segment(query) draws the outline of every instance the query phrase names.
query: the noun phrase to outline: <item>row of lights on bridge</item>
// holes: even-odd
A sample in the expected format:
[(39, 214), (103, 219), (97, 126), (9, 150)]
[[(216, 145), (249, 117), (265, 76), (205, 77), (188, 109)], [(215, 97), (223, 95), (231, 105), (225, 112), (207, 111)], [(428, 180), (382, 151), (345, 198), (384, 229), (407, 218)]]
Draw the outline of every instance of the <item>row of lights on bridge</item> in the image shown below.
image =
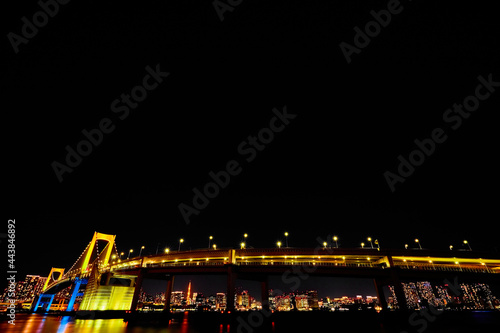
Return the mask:
[[(463, 244), (468, 246), (469, 250), (472, 251), (472, 249), (468, 241), (467, 240), (463, 240)], [(420, 249), (422, 249), (419, 239), (414, 239), (415, 243), (417, 243)], [(453, 245), (450, 245), (449, 248), (451, 250), (453, 250)], [(408, 244), (405, 244), (405, 249), (408, 249)]]
[[(380, 245), (378, 240), (376, 239), (372, 241), (372, 237), (367, 237), (367, 241), (370, 243), (370, 247), (373, 249), (375, 248), (373, 244), (377, 245), (377, 250), (380, 250)], [(246, 240), (248, 237), (248, 233), (243, 234), (243, 239), (240, 245), (240, 249), (245, 249), (247, 245)], [(213, 250), (217, 250), (217, 244), (211, 244), (214, 236), (209, 236), (208, 249), (213, 248)], [(285, 244), (288, 249), (288, 238), (289, 232), (284, 232), (285, 240)], [(338, 236), (333, 236), (332, 240), (335, 242), (335, 248), (338, 248)], [(181, 246), (185, 239), (179, 238), (178, 251), (181, 251)], [(422, 249), (419, 239), (414, 239), (415, 243), (419, 246), (419, 249)], [(467, 240), (464, 240), (463, 243), (468, 246), (469, 250), (473, 250)], [(283, 245), (281, 241), (277, 241), (276, 245), (279, 249)], [(323, 248), (327, 249), (328, 243), (323, 241)], [(130, 249), (127, 258), (128, 259), (130, 258), (130, 254), (133, 253), (133, 249)], [(139, 253), (139, 257), (140, 257), (145, 246), (142, 246)], [(164, 252), (167, 254), (170, 252), (170, 248), (165, 248)], [(361, 248), (364, 248), (366, 244), (364, 242), (360, 242)], [(448, 249), (453, 250), (453, 245), (450, 245)], [(120, 252), (120, 260), (124, 253), (124, 252)], [(408, 249), (408, 244), (405, 244), (405, 249)]]

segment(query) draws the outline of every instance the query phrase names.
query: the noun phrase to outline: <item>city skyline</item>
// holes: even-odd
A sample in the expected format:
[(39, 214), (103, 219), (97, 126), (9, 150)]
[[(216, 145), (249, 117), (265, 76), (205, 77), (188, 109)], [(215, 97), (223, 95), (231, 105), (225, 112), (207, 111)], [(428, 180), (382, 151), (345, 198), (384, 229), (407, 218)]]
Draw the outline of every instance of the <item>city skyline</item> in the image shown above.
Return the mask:
[[(407, 304), (410, 309), (422, 310), (429, 307), (477, 310), (487, 310), (500, 309), (500, 300), (492, 291), (487, 283), (461, 283), (456, 286), (451, 286), (447, 283), (432, 283), (428, 281), (403, 282), (402, 285)], [(271, 308), (278, 311), (305, 310), (347, 310), (353, 306), (369, 305), (368, 310), (376, 307), (379, 312), (381, 308), (377, 296), (359, 294), (338, 296), (330, 295), (320, 295), (317, 290), (304, 288), (306, 289), (285, 292), (275, 289), (269, 289), (269, 302)], [(206, 307), (206, 311), (226, 311), (227, 307), (226, 292), (204, 293), (191, 284), (192, 280), (188, 277), (184, 277), (188, 284), (185, 288), (174, 288), (171, 295), (171, 308), (183, 311), (188, 308), (195, 309), (201, 306)], [(46, 278), (35, 275), (27, 275), (25, 279), (16, 283), (15, 292), (16, 307), (26, 310), (31, 308), (37, 296), (42, 290)], [(242, 311), (261, 309), (262, 301), (259, 297), (259, 291), (250, 292), (243, 287), (237, 285), (234, 297), (235, 309)], [(140, 291), (138, 307), (143, 310), (161, 310), (165, 301), (165, 292), (151, 292), (146, 285)], [(397, 298), (393, 286), (389, 286), (388, 291), (385, 296), (390, 309), (398, 308)], [(72, 295), (66, 288), (57, 294), (59, 298), (56, 297), (57, 308), (62, 307)], [(7, 288), (0, 296), (0, 303), (9, 304), (5, 302), (12, 298), (8, 296), (9, 291)], [(457, 293), (456, 287), (460, 288), (460, 293)], [(81, 302), (80, 297), (77, 304)], [(150, 305), (155, 307), (149, 309)]]
[[(345, 278), (331, 278), (312, 277), (301, 283), (302, 289), (317, 289), (322, 297), (332, 296), (331, 297), (353, 296), (361, 294), (376, 296), (376, 292), (372, 280), (360, 278), (350, 280)], [(174, 285), (174, 290), (178, 291), (183, 290), (187, 290), (187, 285), (188, 281), (196, 281), (199, 283), (193, 284), (195, 288), (201, 285), (198, 289), (192, 289), (196, 292), (200, 292), (204, 294), (214, 295), (218, 292), (225, 292), (226, 280), (221, 276), (207, 276), (202, 278), (193, 275), (189, 276), (177, 276)], [(243, 281), (238, 283), (238, 279), (235, 284), (242, 289), (249, 290), (254, 297), (259, 300), (261, 299), (260, 290), (260, 284), (249, 281)], [(151, 280), (146, 282), (143, 289), (151, 293), (165, 292), (165, 281)], [(292, 292), (286, 284), (281, 281), (281, 277), (277, 276), (271, 276), (268, 281), (271, 288), (278, 289), (284, 291)], [(176, 288), (176, 285), (183, 287)]]

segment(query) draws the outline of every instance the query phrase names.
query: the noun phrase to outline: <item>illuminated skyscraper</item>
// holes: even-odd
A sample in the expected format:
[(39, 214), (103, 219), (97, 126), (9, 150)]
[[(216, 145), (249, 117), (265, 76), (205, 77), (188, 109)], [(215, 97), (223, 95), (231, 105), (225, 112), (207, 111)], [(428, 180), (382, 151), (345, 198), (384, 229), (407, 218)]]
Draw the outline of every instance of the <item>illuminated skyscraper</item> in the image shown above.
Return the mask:
[[(15, 286), (16, 294), (15, 300), (23, 302), (28, 302), (32, 301), (35, 296), (40, 293), (44, 285), (47, 278), (45, 277), (41, 277), (38, 275), (26, 275), (25, 281), (17, 281)], [(7, 287), (1, 297), (2, 300), (7, 298)]]
[(185, 300), (183, 291), (173, 291), (171, 295), (171, 305), (180, 306), (181, 306), (184, 300)]
[(217, 293), (216, 296), (216, 302), (215, 300), (216, 305), (216, 309), (219, 310), (225, 310), (226, 306), (226, 294), (224, 293)]
[(309, 290), (311, 291), (307, 291), (308, 301), (308, 305), (311, 309), (315, 310), (319, 309), (318, 302), (318, 295), (316, 290)]

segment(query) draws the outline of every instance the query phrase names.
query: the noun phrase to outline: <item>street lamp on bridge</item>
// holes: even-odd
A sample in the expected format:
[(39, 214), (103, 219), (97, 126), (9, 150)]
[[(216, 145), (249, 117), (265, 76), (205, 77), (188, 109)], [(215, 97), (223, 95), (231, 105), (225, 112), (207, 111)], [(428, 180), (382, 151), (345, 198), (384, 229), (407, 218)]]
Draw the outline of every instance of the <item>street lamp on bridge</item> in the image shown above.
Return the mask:
[(124, 252), (121, 252), (120, 255), (119, 259), (120, 258), (121, 259), (124, 254)]
[(184, 241), (185, 240), (181, 238), (179, 241), (178, 251), (180, 251), (181, 245)]
[(277, 243), (278, 248), (281, 248), (281, 244), (282, 244), (279, 240)]
[(481, 265), (485, 267), (486, 271), (489, 272), (487, 265), (483, 262), (481, 262)]
[(372, 250), (373, 248), (373, 246), (372, 239), (373, 238), (369, 237), (367, 239), (370, 243), (371, 245)]
[(133, 251), (133, 249), (130, 249), (128, 254), (127, 259), (131, 258), (130, 257), (130, 255)]
[(325, 250), (327, 246), (327, 242), (323, 242), (323, 246)]
[(471, 247), (467, 240), (465, 240), (462, 242), (468, 246), (470, 251), (472, 251)]
[(363, 249), (365, 244), (363, 242), (362, 241), (361, 246)]
[(245, 242), (243, 242), (241, 243), (240, 244), (241, 249), (245, 249)]
[(333, 241), (335, 241), (336, 247), (337, 249), (338, 247), (338, 237), (337, 236), (333, 236)]
[(453, 248), (453, 245), (451, 245), (449, 246), (450, 252)]
[(288, 232), (285, 232), (284, 234), (285, 236), (286, 242), (286, 246), (288, 249)]
[(375, 239), (374, 243), (377, 245), (377, 250), (380, 251), (380, 247), (378, 239)]
[(422, 249), (421, 245), (419, 241), (419, 239), (415, 239), (414, 241), (418, 244), (420, 249)]
[(212, 246), (215, 251), (217, 247), (216, 244), (212, 244), (214, 245)]
[(210, 249), (211, 241), (213, 238), (213, 236), (209, 236), (208, 249)]
[(169, 248), (165, 248), (165, 250), (164, 250), (166, 254), (169, 254), (170, 249)]
[(140, 250), (139, 257), (141, 256), (142, 252), (142, 251), (145, 247), (146, 246), (142, 246)]

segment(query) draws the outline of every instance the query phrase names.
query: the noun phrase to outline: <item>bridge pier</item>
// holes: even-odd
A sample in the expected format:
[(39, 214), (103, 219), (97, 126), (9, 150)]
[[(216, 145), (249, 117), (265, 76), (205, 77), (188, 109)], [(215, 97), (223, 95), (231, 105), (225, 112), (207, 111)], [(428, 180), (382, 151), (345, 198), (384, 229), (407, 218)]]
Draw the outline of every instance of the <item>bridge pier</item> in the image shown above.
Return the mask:
[(226, 310), (229, 311), (234, 311), (235, 307), (234, 301), (235, 291), (235, 287), (236, 273), (234, 270), (234, 266), (232, 265), (228, 265), (227, 278), (227, 289), (226, 306)]
[(167, 281), (167, 285), (165, 295), (165, 297), (164, 312), (168, 314), (169, 312), (170, 314), (170, 304), (173, 287), (175, 276), (170, 276)]
[(43, 296), (43, 294), (40, 294), (38, 297), (37, 301), (34, 308), (32, 309), (33, 313), (34, 311), (35, 313), (38, 308), (40, 303)]
[(268, 278), (266, 275), (261, 282), (261, 290), (262, 306), (262, 310), (269, 310), (269, 287)]
[(134, 295), (133, 296), (130, 308), (130, 311), (135, 312), (137, 308), (141, 287), (142, 289), (142, 284), (144, 276), (144, 272), (142, 268), (139, 271), (139, 273), (135, 283)]
[(398, 274), (394, 267), (390, 269), (392, 270), (391, 275), (392, 284), (394, 285), (394, 292), (396, 296), (398, 304), (400, 310), (406, 310), (408, 309), (406, 301), (406, 297)]
[(74, 304), (80, 288), (81, 282), (82, 284), (82, 279), (78, 278), (76, 278), (73, 291), (66, 310), (68, 312), (73, 311)]
[(52, 294), (49, 302), (50, 303), (48, 303), (46, 311), (48, 312), (49, 311), (54, 299), (55, 295), (54, 293), (53, 296)]
[(406, 310), (408, 309), (406, 301), (406, 297), (400, 280), (398, 270), (399, 268), (394, 265), (394, 263), (393, 259), (391, 255), (387, 255), (386, 260), (387, 263), (389, 264), (390, 270), (391, 281), (394, 286), (394, 292), (397, 299), (398, 305), (400, 310)]
[(384, 284), (376, 278), (373, 279), (377, 294), (377, 297), (383, 310), (387, 310), (387, 306), (388, 306), (383, 290), (383, 288)]

